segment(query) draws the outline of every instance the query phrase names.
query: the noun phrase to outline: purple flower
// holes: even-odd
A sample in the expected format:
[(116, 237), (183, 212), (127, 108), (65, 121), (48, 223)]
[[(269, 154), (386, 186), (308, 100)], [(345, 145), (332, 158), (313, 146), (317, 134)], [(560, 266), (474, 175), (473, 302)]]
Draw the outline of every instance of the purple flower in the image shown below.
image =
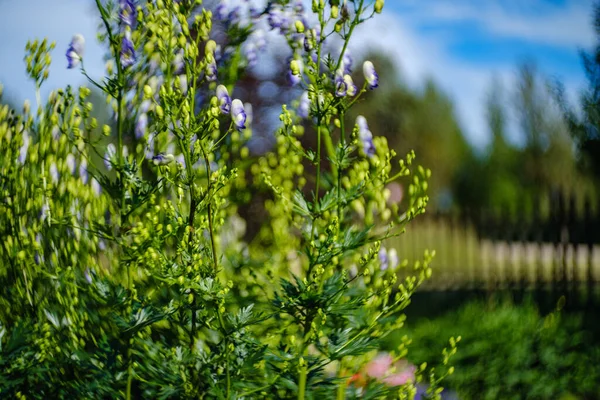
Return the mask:
[(351, 56), (349, 51), (346, 51), (343, 56), (342, 59), (341, 65), (340, 67), (344, 73), (345, 74), (350, 74), (352, 71), (353, 60)]
[(127, 68), (133, 65), (136, 61), (136, 56), (134, 47), (133, 43), (131, 39), (131, 34), (128, 29), (123, 36), (121, 47), (120, 56), (121, 64), (123, 68)]
[(211, 82), (217, 80), (217, 66), (215, 61), (213, 57), (207, 64), (206, 67), (206, 79)]
[(378, 84), (379, 78), (377, 73), (372, 62), (370, 61), (365, 61), (363, 65), (363, 71), (365, 79), (369, 86), (371, 90), (378, 87)]
[(19, 153), (19, 157), (18, 159), (21, 164), (25, 163), (27, 157), (27, 153), (30, 141), (29, 136), (26, 131), (24, 131), (22, 136), (23, 140), (23, 144), (20, 149)]
[(258, 60), (258, 58), (257, 49), (255, 44), (251, 42), (247, 42), (246, 46), (244, 48), (244, 54), (247, 60), (248, 66), (251, 67), (255, 66)]
[(267, 21), (271, 29), (279, 29), (280, 33), (285, 34), (289, 30), (290, 24), (290, 20), (281, 6), (271, 3), (269, 7)]
[(138, 139), (142, 138), (145, 134), (147, 129), (148, 123), (148, 117), (146, 113), (143, 113), (139, 115), (135, 125), (135, 137)]
[(92, 178), (91, 181), (91, 186), (92, 190), (96, 196), (99, 196), (101, 193), (102, 189), (98, 181), (94, 178)]
[(45, 200), (40, 211), (40, 215), (39, 216), (40, 220), (45, 221), (50, 215), (50, 208), (47, 201)]
[(231, 99), (228, 93), (228, 92), (227, 88), (223, 85), (218, 85), (216, 89), (216, 94), (221, 112), (224, 114), (229, 114), (229, 113), (231, 109)]
[(55, 163), (52, 163), (49, 168), (49, 173), (51, 177), (53, 182), (56, 183), (58, 182), (60, 176), (56, 165)]
[(301, 96), (298, 108), (297, 113), (301, 118), (308, 118), (310, 110), (310, 102), (309, 95), (307, 91), (305, 91)]
[(235, 25), (239, 24), (240, 20), (240, 7), (236, 5), (229, 13), (227, 19), (227, 23), (231, 25), (231, 24)]
[(104, 160), (104, 162), (105, 166), (108, 171), (112, 170), (114, 159), (116, 155), (116, 149), (114, 145), (115, 144), (109, 143), (106, 149)]
[(228, 15), (229, 17), (229, 12), (228, 7), (226, 1), (222, 0), (221, 0), (215, 10), (215, 15), (217, 19), (218, 20), (223, 22), (227, 21)]
[(92, 275), (92, 273), (89, 267), (87, 268), (86, 268), (84, 272), (84, 276), (89, 285), (90, 284), (91, 284), (93, 280)]
[(165, 154), (161, 153), (153, 157), (152, 156), (152, 161), (155, 165), (160, 166), (162, 166), (167, 165), (174, 161), (175, 157), (171, 154)]
[(79, 168), (79, 176), (83, 183), (86, 184), (88, 180), (87, 162), (84, 158), (80, 163)]
[(358, 135), (361, 142), (364, 153), (371, 158), (375, 153), (375, 148), (373, 142), (373, 136), (367, 124), (367, 122), (364, 116), (358, 116), (356, 120), (356, 124), (359, 129)]
[(183, 50), (180, 50), (176, 55), (173, 62), (174, 72), (175, 75), (178, 75), (184, 73), (185, 66), (184, 59), (184, 54)]
[(66, 56), (68, 64), (66, 68), (70, 69), (74, 68), (79, 65), (83, 57), (85, 44), (85, 38), (80, 34), (74, 35), (66, 52)]
[(234, 99), (231, 104), (231, 114), (233, 122), (238, 130), (246, 129), (245, 123), (247, 118), (243, 103), (238, 99)]
[(119, 0), (119, 6), (120, 10), (119, 12), (119, 16), (122, 23), (130, 27), (134, 25), (136, 18), (136, 10), (135, 5), (133, 0)]
[(335, 83), (336, 93), (335, 93), (337, 97), (353, 96), (356, 95), (357, 89), (350, 75), (344, 73), (342, 69), (339, 69), (336, 73), (334, 81)]
[(144, 100), (141, 104), (139, 108), (139, 112), (144, 113), (145, 113), (149, 111), (152, 104), (150, 100)]
[(179, 87), (183, 96), (186, 96), (187, 94), (188, 88), (189, 86), (187, 77), (184, 73), (183, 75), (179, 75), (177, 78), (179, 82)]
[(66, 163), (67, 168), (72, 175), (75, 173), (76, 168), (75, 157), (72, 155), (74, 154), (68, 154), (65, 160), (65, 165)]
[(380, 263), (380, 269), (383, 271), (387, 270), (390, 266), (393, 269), (398, 266), (399, 260), (396, 249), (393, 248), (389, 250), (383, 247), (379, 250), (378, 256)]
[(296, 14), (301, 15), (305, 14), (304, 13), (304, 6), (302, 0), (296, 0), (294, 3), (293, 8)]

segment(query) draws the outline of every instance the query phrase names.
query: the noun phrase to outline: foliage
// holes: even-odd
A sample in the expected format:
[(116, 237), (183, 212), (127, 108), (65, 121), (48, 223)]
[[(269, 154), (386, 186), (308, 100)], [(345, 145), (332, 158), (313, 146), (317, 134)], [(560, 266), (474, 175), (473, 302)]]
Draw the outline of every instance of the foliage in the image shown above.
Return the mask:
[[(39, 91), (49, 72), (53, 44), (37, 40), (27, 44), (25, 63), (38, 92), (34, 111), (28, 102), (19, 113), (5, 105), (0, 108), (0, 293), (0, 395), (9, 398), (316, 398), (409, 396), (418, 382), (429, 382), (429, 397), (438, 397), (440, 379), (450, 373), (418, 368), (414, 379), (397, 386), (371, 380), (358, 389), (347, 380), (373, 357), (385, 337), (405, 322), (401, 314), (417, 287), (431, 275), (429, 252), (410, 270), (381, 247), (381, 240), (401, 234), (407, 223), (426, 210), (428, 169), (413, 166), (414, 152), (399, 161), (384, 137), (373, 137), (364, 117), (349, 123), (348, 112), (362, 95), (380, 84), (372, 64), (364, 63), (364, 85), (359, 89), (350, 77), (351, 61), (344, 54), (355, 27), (383, 10), (383, 1), (313, 2), (310, 16), (300, 2), (272, 2), (259, 11), (250, 3), (232, 8), (222, 1), (212, 13), (200, 0), (96, 1), (101, 20), (99, 36), (109, 50), (105, 79), (96, 82), (85, 73), (85, 38), (76, 34), (66, 53), (69, 68), (80, 70), (105, 99), (113, 114), (113, 122), (102, 126), (94, 116), (89, 87), (58, 89), (43, 103)], [(288, 77), (291, 84), (303, 89), (300, 98), (282, 106), (275, 147), (261, 157), (250, 157), (248, 146), (252, 138), (252, 97), (236, 86), (256, 60), (262, 23), (284, 38), (292, 54)], [(255, 197), (264, 198), (261, 224), (255, 235), (246, 236), (243, 211)], [(404, 207), (389, 202), (388, 183), (403, 179), (409, 196)], [(316, 134), (315, 146), (308, 148), (299, 139), (309, 126)], [(227, 36), (213, 41), (213, 13)], [(329, 36), (340, 40), (342, 49), (331, 49)], [(405, 356), (404, 346), (392, 354), (395, 360)]]
[(439, 355), (434, 350), (437, 343), (449, 334), (462, 333), (461, 350), (453, 360), (457, 372), (447, 379), (448, 387), (456, 389), (462, 399), (486, 399), (561, 398), (568, 395), (578, 398), (595, 398), (599, 392), (600, 372), (600, 348), (594, 342), (592, 333), (584, 328), (582, 315), (562, 313), (557, 311), (545, 316), (541, 315), (533, 304), (516, 305), (507, 301), (491, 300), (487, 302), (477, 301), (468, 303), (457, 310), (431, 320), (422, 320), (407, 328), (414, 342), (407, 358), (428, 362), (431, 366), (439, 364)]
[(597, 182), (600, 175), (600, 115), (598, 111), (600, 107), (600, 39), (600, 3), (595, 2), (593, 14), (593, 23), (597, 41), (591, 51), (581, 51), (582, 64), (588, 81), (588, 86), (580, 95), (580, 101), (581, 113), (571, 107), (565, 95), (563, 85), (558, 82), (555, 86), (555, 92), (575, 143), (581, 153), (580, 164), (584, 169), (592, 173)]

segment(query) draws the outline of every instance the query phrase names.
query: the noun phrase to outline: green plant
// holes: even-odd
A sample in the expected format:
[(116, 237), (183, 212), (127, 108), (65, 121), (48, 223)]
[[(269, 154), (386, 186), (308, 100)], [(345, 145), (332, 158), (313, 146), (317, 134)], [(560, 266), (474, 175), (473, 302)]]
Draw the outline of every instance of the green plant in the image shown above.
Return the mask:
[(557, 311), (543, 317), (532, 303), (517, 305), (510, 302), (496, 300), (486, 302), (476, 301), (468, 303), (460, 309), (431, 320), (424, 320), (408, 327), (408, 333), (414, 341), (407, 358), (427, 362), (433, 366), (440, 364), (439, 356), (434, 349), (438, 343), (450, 334), (462, 334), (461, 351), (452, 359), (457, 371), (445, 381), (447, 386), (457, 391), (462, 399), (483, 399), (560, 398), (567, 395), (576, 398), (596, 398), (600, 389), (600, 369), (597, 364), (600, 359), (600, 348), (594, 343), (592, 334), (582, 326), (582, 315), (564, 314)]
[[(318, 396), (341, 399), (359, 394), (347, 381), (379, 348), (381, 339), (404, 323), (401, 314), (415, 289), (431, 274), (429, 251), (399, 283), (398, 270), (408, 265), (387, 258), (380, 241), (401, 234), (405, 225), (426, 209), (428, 170), (413, 167), (414, 153), (398, 162), (383, 137), (373, 137), (364, 118), (351, 125), (345, 113), (368, 90), (379, 85), (373, 64), (365, 63), (363, 88), (355, 87), (345, 52), (355, 27), (382, 10), (383, 1), (312, 2), (313, 20), (304, 19), (303, 6), (282, 1), (240, 17), (241, 9), (216, 9), (228, 36), (221, 49), (211, 37), (213, 13), (199, 1), (177, 0), (96, 2), (103, 26), (99, 35), (108, 48), (107, 76), (101, 82), (88, 78), (92, 86), (105, 97), (114, 114), (114, 122), (102, 124), (91, 116), (90, 88), (57, 90), (42, 104), (38, 91), (49, 73), (51, 45), (45, 40), (28, 43), (26, 63), (38, 93), (35, 111), (27, 103), (21, 114), (4, 105), (0, 110), (0, 237), (0, 395), (18, 398), (314, 398)], [(247, 145), (252, 136), (250, 107), (230, 95), (253, 61), (258, 22), (265, 19), (286, 38), (293, 55), (289, 72), (290, 82), (303, 88), (292, 105), (283, 104), (274, 149), (259, 157), (251, 157)], [(247, 239), (241, 212), (256, 195), (266, 199), (258, 233)], [(359, 393), (366, 398), (414, 393), (414, 381), (395, 386), (372, 380)], [(408, 180), (409, 205), (405, 210), (387, 202), (386, 184), (399, 179)], [(85, 76), (84, 38), (76, 34), (66, 54), (69, 68), (79, 68)], [(316, 133), (316, 148), (307, 148), (299, 139), (310, 128)], [(342, 49), (338, 53), (325, 46), (329, 37), (339, 37)], [(421, 367), (415, 380), (428, 380)], [(430, 391), (435, 398), (437, 379)]]

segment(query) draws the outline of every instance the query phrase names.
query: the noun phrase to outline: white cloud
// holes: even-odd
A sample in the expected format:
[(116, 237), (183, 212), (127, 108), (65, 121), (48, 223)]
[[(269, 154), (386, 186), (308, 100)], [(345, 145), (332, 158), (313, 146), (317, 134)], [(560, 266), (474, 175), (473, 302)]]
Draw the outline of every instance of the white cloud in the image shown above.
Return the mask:
[[(398, 14), (388, 10), (357, 29), (353, 48), (354, 54), (374, 50), (382, 51), (393, 59), (413, 87), (419, 87), (427, 77), (432, 77), (454, 101), (459, 122), (470, 142), (480, 149), (486, 145), (490, 138), (485, 115), (485, 101), (493, 77), (497, 77), (509, 88), (514, 87), (516, 72), (515, 60), (507, 60), (491, 69), (459, 58), (451, 53), (449, 44), (453, 37), (440, 35), (424, 35), (419, 33), (419, 24), (424, 22), (476, 20), (497, 36), (521, 37), (541, 43), (573, 48), (589, 45), (593, 38), (589, 15), (591, 7), (585, 7), (578, 3), (572, 2), (560, 13), (549, 7), (542, 16), (527, 17), (523, 9), (519, 15), (514, 9), (501, 7), (499, 2), (478, 2), (472, 5), (441, 0), (428, 1), (426, 8), (419, 0), (409, 13)], [(578, 79), (571, 76), (561, 77), (571, 98), (584, 83)], [(509, 136), (516, 140), (517, 132), (510, 132)]]
[(478, 23), (480, 27), (497, 36), (522, 39), (542, 44), (547, 44), (555, 46), (574, 47), (582, 46), (587, 47), (593, 44), (594, 34), (592, 26), (591, 13), (593, 0), (570, 0), (563, 6), (553, 5), (547, 1), (535, 0), (514, 4), (509, 1), (496, 0), (471, 2), (464, 1), (429, 0), (425, 8), (420, 1), (408, 7), (408, 16), (412, 20), (419, 22), (430, 20), (434, 21), (459, 22), (472, 21)]
[(487, 131), (483, 105), (485, 94), (491, 78), (493, 74), (505, 75), (510, 71), (500, 69), (492, 71), (474, 66), (456, 59), (446, 52), (443, 42), (420, 36), (404, 22), (403, 18), (396, 14), (389, 12), (366, 23), (356, 30), (356, 39), (352, 49), (354, 54), (360, 55), (367, 51), (380, 51), (388, 55), (401, 70), (403, 75), (412, 87), (417, 88), (423, 84), (426, 78), (431, 77), (439, 84), (454, 102), (458, 119), (469, 140), (479, 148), (487, 143)]

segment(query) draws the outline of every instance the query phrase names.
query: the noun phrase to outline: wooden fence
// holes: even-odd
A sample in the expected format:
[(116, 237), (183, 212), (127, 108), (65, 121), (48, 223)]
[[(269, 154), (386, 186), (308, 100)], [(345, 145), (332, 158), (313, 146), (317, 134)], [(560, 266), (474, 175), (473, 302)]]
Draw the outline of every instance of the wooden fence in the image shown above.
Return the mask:
[(562, 192), (555, 192), (542, 201), (529, 203), (529, 213), (526, 206), (507, 208), (499, 211), (479, 210), (469, 210), (459, 213), (428, 212), (408, 226), (407, 234), (385, 244), (397, 248), (399, 255), (411, 261), (420, 259), (425, 249), (436, 250), (436, 256), (432, 265), (434, 272), (432, 278), (423, 286), (422, 290), (458, 290), (468, 289), (503, 290), (527, 290), (534, 289), (573, 293), (591, 298), (595, 296), (596, 284), (600, 279), (600, 220), (597, 205), (593, 204), (590, 198), (581, 199), (574, 195), (566, 195)]

